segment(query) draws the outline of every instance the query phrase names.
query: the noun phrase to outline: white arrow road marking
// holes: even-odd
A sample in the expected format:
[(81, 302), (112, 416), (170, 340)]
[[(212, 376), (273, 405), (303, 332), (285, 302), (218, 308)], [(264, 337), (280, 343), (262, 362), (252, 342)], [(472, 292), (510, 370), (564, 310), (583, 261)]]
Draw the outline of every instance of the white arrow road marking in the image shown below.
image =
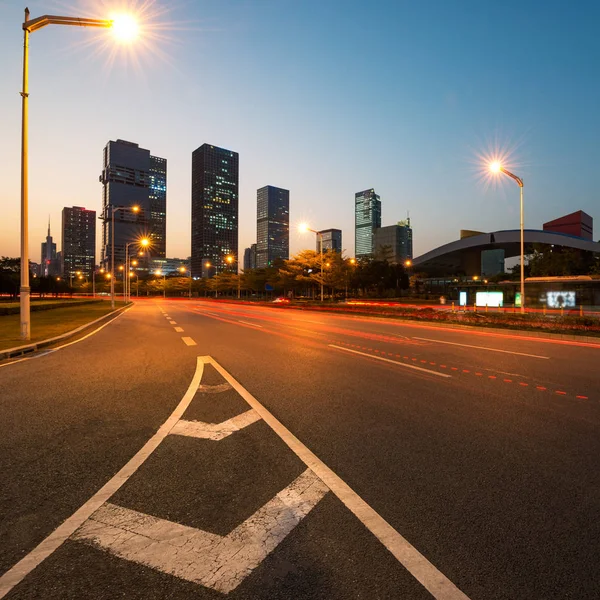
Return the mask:
[(365, 526), (428, 591), (437, 600), (470, 600), (467, 596), (462, 592), (442, 573), (431, 563), (345, 482), (296, 437), (264, 406), (227, 371), (210, 356), (198, 358), (213, 366), (263, 419), (286, 444), (321, 480)]
[(180, 420), (173, 428), (170, 433), (172, 434), (200, 438), (217, 441), (229, 436), (233, 433), (242, 429), (261, 419), (261, 418), (255, 410), (251, 409), (226, 421), (217, 424), (195, 421)]
[(158, 518), (108, 503), (103, 506), (71, 537), (100, 548), (122, 558), (215, 590), (227, 594), (236, 588), (278, 545), (326, 494), (329, 488), (309, 469), (225, 537)]
[(125, 466), (72, 515), (10, 569), (0, 576), (0, 599), (6, 595), (34, 569), (57, 549), (103, 504), (119, 489), (121, 488), (154, 451), (180, 419), (192, 401), (203, 377), (205, 360), (198, 356), (194, 376), (184, 396), (175, 409), (159, 429), (128, 462)]

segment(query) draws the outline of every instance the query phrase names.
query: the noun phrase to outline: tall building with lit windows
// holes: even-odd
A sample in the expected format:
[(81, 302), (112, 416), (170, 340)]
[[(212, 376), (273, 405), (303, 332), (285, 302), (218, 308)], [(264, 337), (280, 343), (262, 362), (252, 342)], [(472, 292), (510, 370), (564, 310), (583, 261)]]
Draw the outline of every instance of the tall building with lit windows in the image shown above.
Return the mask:
[[(238, 250), (238, 203), (239, 157), (238, 153), (204, 143), (192, 153), (191, 234), (191, 269), (193, 277), (204, 277), (234, 268), (237, 272)], [(229, 254), (236, 260), (231, 266), (224, 260)]]
[(256, 268), (265, 268), (273, 265), (274, 261), (278, 259), (289, 260), (289, 191), (269, 185), (257, 190), (257, 233), (256, 256)]
[(80, 270), (84, 276), (89, 276), (94, 272), (96, 253), (96, 211), (78, 207), (64, 207), (62, 213), (62, 238), (61, 271), (66, 278)]
[[(114, 210), (114, 228), (115, 268), (124, 263), (127, 244), (143, 237), (150, 237), (151, 244), (142, 260), (146, 269), (152, 257), (164, 257), (166, 241), (166, 183), (167, 163), (166, 159), (152, 156), (149, 150), (141, 148), (135, 143), (119, 139), (108, 142), (103, 151), (103, 167), (100, 181), (103, 185), (102, 198), (102, 213), (103, 225), (102, 230), (101, 261), (106, 270), (111, 270), (112, 232), (112, 216)], [(132, 211), (133, 207), (140, 207), (137, 212)]]
[(166, 258), (166, 193), (167, 171), (167, 163), (166, 159), (157, 157), (150, 155), (149, 185), (150, 213), (150, 221), (151, 223), (150, 232), (152, 243), (151, 255), (156, 258)]
[(359, 258), (372, 255), (374, 250), (374, 230), (381, 227), (381, 201), (379, 196), (375, 194), (374, 189), (368, 189), (355, 194), (355, 256)]

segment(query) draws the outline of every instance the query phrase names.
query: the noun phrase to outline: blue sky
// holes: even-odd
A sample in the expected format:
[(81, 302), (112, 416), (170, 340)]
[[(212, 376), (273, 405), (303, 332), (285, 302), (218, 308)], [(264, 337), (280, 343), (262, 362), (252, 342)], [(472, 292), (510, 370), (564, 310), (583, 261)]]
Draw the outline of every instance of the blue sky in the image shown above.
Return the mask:
[[(101, 150), (110, 138), (131, 140), (168, 160), (167, 255), (185, 258), (190, 252), (191, 152), (205, 141), (240, 153), (240, 250), (255, 241), (256, 189), (268, 184), (290, 189), (291, 224), (308, 221), (313, 228), (342, 228), (347, 254), (354, 253), (354, 192), (373, 187), (381, 197), (384, 226), (411, 215), (416, 255), (457, 238), (460, 228), (486, 230), (518, 227), (518, 187), (510, 180), (489, 184), (481, 177), (479, 156), (510, 149), (509, 165), (525, 180), (526, 226), (531, 228), (580, 208), (600, 222), (598, 179), (600, 119), (599, 37), (600, 3), (592, 2), (446, 0), (401, 1), (273, 0), (148, 0), (146, 32), (139, 44), (117, 48), (104, 31), (52, 26), (31, 35), (30, 108), (30, 257), (37, 261), (49, 213), (58, 239), (61, 207), (76, 205), (101, 210)], [(2, 166), (0, 254), (15, 256), (19, 253), (19, 169), (23, 2), (0, 0), (0, 162)], [(115, 0), (30, 1), (31, 15), (103, 16), (128, 3)], [(291, 251), (314, 246), (314, 240), (292, 232)]]

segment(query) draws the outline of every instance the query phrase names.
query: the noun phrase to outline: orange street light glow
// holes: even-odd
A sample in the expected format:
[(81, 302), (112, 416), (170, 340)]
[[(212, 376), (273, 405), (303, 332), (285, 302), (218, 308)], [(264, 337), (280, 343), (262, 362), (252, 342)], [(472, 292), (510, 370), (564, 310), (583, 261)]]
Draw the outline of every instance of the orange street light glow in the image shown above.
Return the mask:
[(489, 164), (489, 168), (492, 173), (498, 173), (500, 172), (502, 167), (500, 162), (498, 161), (494, 161)]
[(149, 245), (150, 244), (150, 240), (147, 238), (143, 238), (140, 242), (141, 245), (145, 247)]
[(112, 32), (116, 39), (123, 43), (129, 43), (133, 41), (138, 37), (139, 31), (139, 27), (136, 20), (132, 15), (124, 14), (115, 15), (111, 20), (112, 22)]

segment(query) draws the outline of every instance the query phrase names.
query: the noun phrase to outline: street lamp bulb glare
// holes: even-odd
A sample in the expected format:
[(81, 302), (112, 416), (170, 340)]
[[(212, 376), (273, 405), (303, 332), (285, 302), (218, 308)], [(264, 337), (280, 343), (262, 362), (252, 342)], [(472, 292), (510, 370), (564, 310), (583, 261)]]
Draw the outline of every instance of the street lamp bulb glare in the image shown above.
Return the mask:
[(489, 164), (489, 170), (493, 173), (499, 173), (501, 170), (501, 163), (498, 161), (494, 161)]
[(308, 232), (309, 228), (308, 224), (304, 223), (302, 223), (298, 225), (298, 231), (302, 233), (304, 233)]
[(141, 245), (145, 247), (149, 245), (150, 242), (148, 238), (143, 238), (140, 242)]
[(136, 213), (139, 212), (140, 208), (139, 206), (135, 205), (131, 207), (132, 212)]
[(115, 37), (121, 42), (127, 43), (137, 39), (139, 32), (139, 27), (137, 21), (132, 15), (126, 14), (120, 14), (114, 16), (112, 20), (112, 30)]

